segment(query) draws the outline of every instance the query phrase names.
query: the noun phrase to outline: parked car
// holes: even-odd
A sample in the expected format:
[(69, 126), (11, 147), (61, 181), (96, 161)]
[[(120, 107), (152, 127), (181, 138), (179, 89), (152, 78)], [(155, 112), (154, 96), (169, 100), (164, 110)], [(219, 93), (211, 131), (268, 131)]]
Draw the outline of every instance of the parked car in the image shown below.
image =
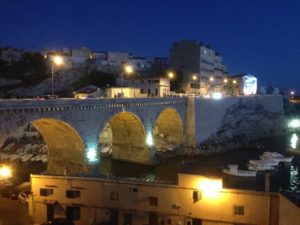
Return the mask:
[(28, 204), (29, 200), (30, 191), (24, 191), (26, 192), (22, 192), (18, 194), (18, 199), (20, 203), (24, 204)]

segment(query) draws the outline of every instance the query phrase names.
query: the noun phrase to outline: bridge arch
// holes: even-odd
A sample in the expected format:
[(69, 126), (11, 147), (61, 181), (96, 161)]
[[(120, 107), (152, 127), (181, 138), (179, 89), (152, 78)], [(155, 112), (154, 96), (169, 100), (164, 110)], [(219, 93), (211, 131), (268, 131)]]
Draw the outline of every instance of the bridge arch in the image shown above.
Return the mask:
[(82, 139), (76, 130), (69, 124), (60, 120), (55, 119), (51, 118), (40, 118), (32, 121), (31, 124), (38, 129), (48, 147), (48, 166), (47, 171), (51, 174), (67, 174), (69, 175), (82, 173), (86, 172), (85, 163), (85, 147), (84, 143)]
[(150, 155), (150, 152), (145, 142), (146, 140), (146, 136), (144, 126), (143, 124), (137, 115), (131, 112), (119, 112), (110, 118), (104, 127), (100, 135), (100, 140), (99, 140), (101, 151), (106, 152), (105, 148), (109, 150), (108, 148), (111, 148), (111, 155), (113, 159), (145, 164), (151, 164), (152, 162)]
[(162, 149), (167, 149), (171, 150), (178, 147), (183, 144), (184, 137), (183, 134), (183, 125), (181, 117), (177, 110), (173, 108), (166, 108), (160, 112), (156, 120), (153, 130), (153, 137), (155, 145), (157, 150)]

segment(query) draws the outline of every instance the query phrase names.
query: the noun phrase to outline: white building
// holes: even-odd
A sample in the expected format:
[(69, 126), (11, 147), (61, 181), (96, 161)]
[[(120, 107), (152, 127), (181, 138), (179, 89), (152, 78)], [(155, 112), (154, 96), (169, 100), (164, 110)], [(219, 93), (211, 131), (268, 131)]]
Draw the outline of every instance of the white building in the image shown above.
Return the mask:
[(223, 63), (223, 58), (216, 51), (212, 49), (208, 46), (193, 40), (185, 40), (178, 42), (174, 43), (172, 47), (169, 52), (170, 60), (169, 58), (171, 68), (183, 72), (183, 79), (182, 88), (187, 92), (194, 92), (196, 88), (200, 95), (200, 82), (202, 87), (208, 89), (217, 86), (222, 86), (224, 77), (227, 76), (227, 67)]
[[(141, 94), (145, 95), (147, 97), (162, 97), (170, 95), (170, 79), (165, 77), (134, 77), (132, 78), (124, 78), (123, 85), (125, 87), (132, 87), (139, 88)], [(118, 86), (122, 86), (122, 78), (118, 78), (117, 80), (117, 84)]]

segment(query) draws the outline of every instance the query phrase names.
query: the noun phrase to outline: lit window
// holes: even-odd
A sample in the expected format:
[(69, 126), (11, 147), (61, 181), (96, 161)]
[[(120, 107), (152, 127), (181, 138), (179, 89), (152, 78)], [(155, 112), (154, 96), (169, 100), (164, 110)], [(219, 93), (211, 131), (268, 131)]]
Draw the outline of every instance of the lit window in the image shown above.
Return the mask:
[(66, 197), (69, 198), (79, 198), (80, 196), (80, 191), (76, 190), (67, 190), (66, 193)]
[(119, 201), (119, 193), (117, 192), (111, 192), (111, 200), (115, 201)]
[(40, 196), (48, 196), (53, 195), (53, 191), (54, 193), (53, 189), (51, 189), (41, 188), (40, 191)]
[(157, 206), (158, 204), (158, 198), (156, 197), (149, 197), (149, 205)]
[(234, 215), (244, 215), (244, 206), (236, 205), (234, 205)]
[(66, 215), (67, 219), (72, 220), (80, 220), (80, 207), (67, 207), (66, 210)]

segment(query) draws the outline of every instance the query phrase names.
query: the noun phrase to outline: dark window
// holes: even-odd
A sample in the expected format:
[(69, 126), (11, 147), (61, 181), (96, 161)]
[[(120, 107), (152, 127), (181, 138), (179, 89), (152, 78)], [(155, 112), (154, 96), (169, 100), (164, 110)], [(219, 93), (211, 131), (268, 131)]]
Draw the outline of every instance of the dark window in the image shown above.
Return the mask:
[(201, 200), (201, 192), (199, 191), (193, 191), (193, 201), (194, 203), (200, 200)]
[(244, 215), (244, 206), (236, 205), (234, 205), (234, 215)]
[(138, 189), (136, 188), (130, 188), (130, 191), (133, 192), (138, 192)]
[(192, 222), (193, 225), (202, 225), (202, 220), (200, 219), (193, 219)]
[(167, 225), (168, 223), (170, 225), (171, 223), (171, 219), (168, 219), (167, 221)]
[(113, 225), (118, 225), (119, 215), (119, 214), (117, 210), (111, 210), (110, 213), (110, 224)]
[(149, 197), (149, 205), (156, 206), (158, 205), (158, 198), (156, 197)]
[(125, 213), (124, 216), (124, 220), (123, 225), (132, 225), (132, 214), (129, 213)]
[(80, 218), (80, 207), (67, 207), (66, 210), (66, 215), (67, 219), (72, 220), (79, 220)]
[(191, 221), (187, 221), (186, 225), (192, 225)]
[(53, 195), (53, 189), (51, 189), (41, 188), (40, 191), (40, 196), (48, 196)]
[(149, 225), (158, 225), (158, 215), (154, 213), (150, 213), (149, 216)]
[(47, 204), (47, 221), (50, 221), (54, 219), (54, 205), (52, 204)]
[(111, 192), (111, 200), (116, 201), (120, 200), (119, 199), (119, 193), (117, 192)]
[(80, 191), (76, 190), (67, 190), (66, 193), (66, 197), (69, 198), (79, 198), (80, 196)]
[(140, 83), (143, 84), (144, 84), (144, 80), (140, 80)]

